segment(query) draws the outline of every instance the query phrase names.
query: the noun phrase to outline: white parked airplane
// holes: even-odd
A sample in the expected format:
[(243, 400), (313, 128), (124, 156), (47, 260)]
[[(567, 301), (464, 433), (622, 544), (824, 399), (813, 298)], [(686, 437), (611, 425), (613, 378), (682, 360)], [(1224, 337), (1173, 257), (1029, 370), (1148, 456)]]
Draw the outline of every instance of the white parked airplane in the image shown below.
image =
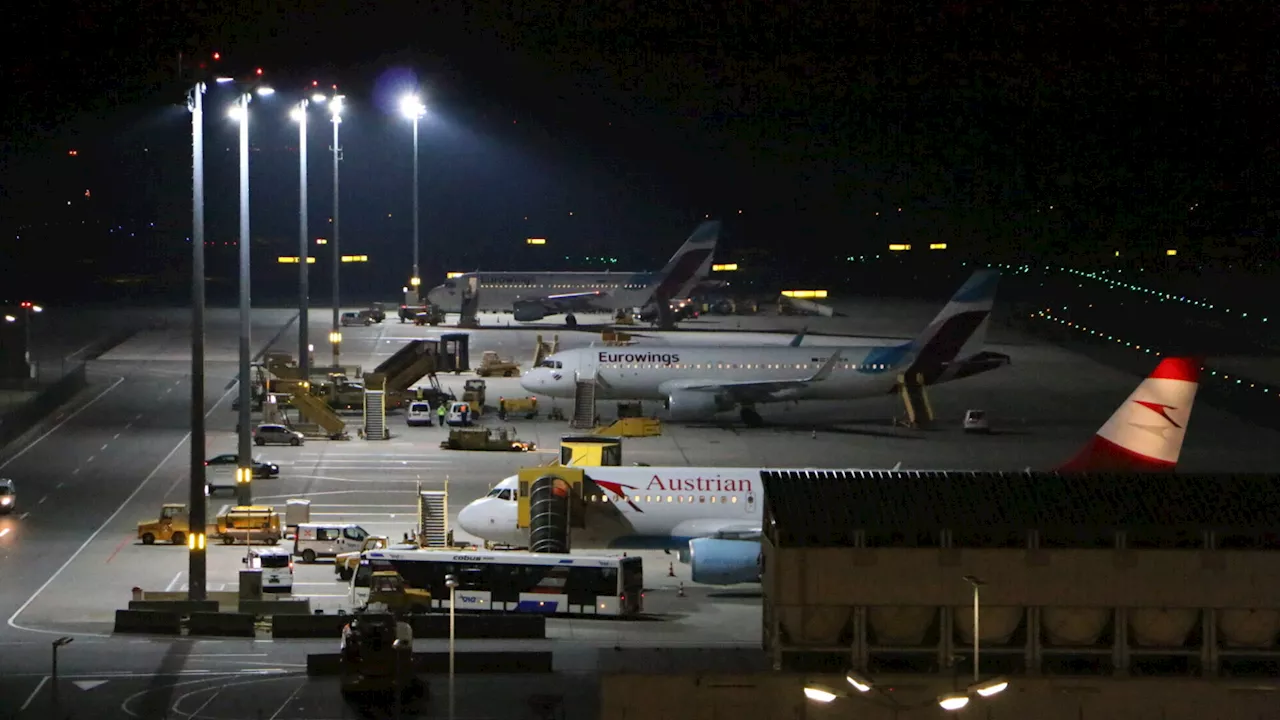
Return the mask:
[(762, 421), (755, 408), (756, 404), (813, 399), (859, 399), (885, 395), (898, 389), (900, 374), (932, 385), (992, 370), (1010, 363), (1006, 355), (981, 350), (999, 278), (997, 269), (976, 271), (917, 339), (896, 345), (879, 347), (819, 346), (758, 346), (701, 344), (581, 348), (553, 354), (523, 376), (520, 383), (528, 392), (558, 398), (574, 398), (577, 381), (594, 379), (597, 399), (664, 400), (671, 420), (706, 420), (722, 412), (738, 409), (745, 424), (758, 426)]
[[(751, 582), (758, 577), (759, 538), (762, 520), (760, 468), (620, 467), (585, 467), (589, 490), (598, 501), (587, 505), (586, 528), (573, 530), (574, 547), (667, 549), (680, 551), (681, 560), (692, 564), (694, 581), (712, 584)], [(1166, 358), (1137, 388), (1077, 455), (1056, 470), (1060, 472), (1172, 472), (1177, 464), (1198, 385), (1199, 360), (1187, 358)], [(518, 476), (511, 476), (499, 483), (488, 495), (465, 506), (458, 515), (458, 525), (467, 533), (488, 541), (527, 547), (528, 531), (517, 527)]]
[(652, 303), (662, 305), (672, 300), (687, 297), (696, 285), (708, 277), (721, 226), (717, 220), (701, 223), (660, 272), (475, 272), (463, 274), (431, 289), (427, 294), (427, 301), (447, 312), (461, 312), (465, 303), (472, 303), (476, 312), (512, 312), (515, 320), (522, 322), (536, 321), (552, 315), (565, 314), (568, 327), (576, 326), (576, 312), (612, 312), (622, 309), (642, 308)]

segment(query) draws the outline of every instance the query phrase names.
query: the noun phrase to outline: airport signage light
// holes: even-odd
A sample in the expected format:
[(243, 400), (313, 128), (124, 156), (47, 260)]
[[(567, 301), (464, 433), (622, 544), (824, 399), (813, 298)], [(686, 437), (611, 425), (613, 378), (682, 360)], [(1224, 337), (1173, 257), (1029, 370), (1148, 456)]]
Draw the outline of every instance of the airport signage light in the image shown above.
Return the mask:
[(333, 331), (329, 333), (329, 342), (334, 345), (341, 343), (342, 339), (342, 334), (337, 331)]
[(928, 246), (930, 250), (947, 250), (947, 243), (943, 243), (932, 243)]
[(736, 271), (740, 269), (737, 263), (726, 263), (722, 264), (712, 264), (712, 271), (717, 272), (721, 272)]
[(547, 241), (545, 238), (534, 238), (530, 237), (532, 238), (527, 238), (526, 243), (529, 245), (545, 245)]
[[(300, 256), (279, 256), (277, 259), (278, 263), (285, 264), (300, 264)], [(317, 261), (315, 257), (307, 256), (307, 264), (313, 264)]]
[(781, 294), (786, 297), (800, 299), (823, 299), (828, 297), (828, 290), (784, 290)]
[(446, 272), (446, 279), (454, 279), (462, 276), (465, 273), (455, 271), (451, 272)]
[(410, 280), (410, 286), (415, 287), (415, 288), (419, 287), (421, 283), (421, 279), (418, 277), (411, 277)]
[(343, 255), (341, 258), (341, 262), (345, 263), (366, 262), (368, 261), (368, 255)]
[(316, 238), (316, 241), (315, 241), (317, 245), (326, 245), (327, 243), (327, 239), (325, 238)]
[(896, 252), (911, 251), (911, 244), (893, 243), (888, 246), (889, 251)]
[(1167, 249), (1166, 252), (1166, 256), (1176, 256), (1178, 251), (1175, 249)]

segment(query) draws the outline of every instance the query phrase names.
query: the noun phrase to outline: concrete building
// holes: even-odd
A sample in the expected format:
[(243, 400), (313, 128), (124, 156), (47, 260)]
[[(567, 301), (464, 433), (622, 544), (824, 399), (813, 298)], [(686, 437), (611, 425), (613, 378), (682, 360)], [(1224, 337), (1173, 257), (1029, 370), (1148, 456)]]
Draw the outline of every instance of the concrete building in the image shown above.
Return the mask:
[[(972, 694), (961, 716), (990, 717), (1085, 718), (1280, 718), (1280, 644), (1280, 536), (1273, 531), (1280, 512), (1280, 489), (1274, 476), (1064, 476), (1038, 473), (829, 472), (765, 474), (763, 561), (763, 643), (775, 670), (803, 685), (818, 683), (851, 695), (805, 711), (809, 717), (839, 717), (842, 702), (862, 704), (858, 716), (938, 716), (937, 696), (1000, 676), (1011, 683), (1005, 691), (987, 698)], [(873, 688), (859, 693), (843, 677), (852, 669)]]

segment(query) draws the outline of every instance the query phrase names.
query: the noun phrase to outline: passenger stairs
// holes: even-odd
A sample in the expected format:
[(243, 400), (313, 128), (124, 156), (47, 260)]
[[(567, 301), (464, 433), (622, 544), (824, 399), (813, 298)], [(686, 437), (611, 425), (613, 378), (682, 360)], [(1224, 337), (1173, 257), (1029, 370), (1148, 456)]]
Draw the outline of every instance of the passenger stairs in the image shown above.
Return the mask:
[(448, 527), (448, 514), (447, 491), (429, 491), (421, 490), (419, 485), (419, 508), (418, 539), (420, 546), (434, 548), (445, 548), (450, 546), (450, 535)]
[(584, 380), (578, 379), (575, 386), (574, 407), (574, 414), (569, 427), (577, 429), (590, 429), (596, 426), (596, 383), (594, 378)]
[(933, 411), (927, 395), (922, 375), (916, 374), (912, 377), (905, 375), (899, 375), (899, 389), (905, 408), (907, 416), (907, 426), (914, 428), (923, 428), (929, 426), (934, 419)]
[(386, 426), (385, 406), (386, 394), (384, 390), (372, 390), (366, 389), (364, 401), (364, 431), (366, 440), (385, 440), (390, 438)]

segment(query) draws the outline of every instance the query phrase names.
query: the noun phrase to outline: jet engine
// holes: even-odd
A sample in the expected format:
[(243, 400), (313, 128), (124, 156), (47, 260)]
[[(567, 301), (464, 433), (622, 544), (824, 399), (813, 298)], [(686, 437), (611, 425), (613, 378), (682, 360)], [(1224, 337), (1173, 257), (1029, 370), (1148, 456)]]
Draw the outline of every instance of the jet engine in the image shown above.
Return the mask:
[(735, 404), (718, 393), (683, 390), (678, 390), (669, 394), (666, 406), (669, 411), (671, 419), (676, 421), (709, 419), (717, 413), (734, 409)]
[(761, 544), (754, 540), (731, 540), (711, 538), (699, 538), (690, 541), (688, 555), (693, 582), (715, 585), (724, 585), (759, 582), (761, 573)]
[(513, 309), (513, 316), (516, 321), (525, 322), (540, 320), (548, 315), (547, 311), (545, 307), (542, 303), (534, 301), (524, 301), (515, 303)]

